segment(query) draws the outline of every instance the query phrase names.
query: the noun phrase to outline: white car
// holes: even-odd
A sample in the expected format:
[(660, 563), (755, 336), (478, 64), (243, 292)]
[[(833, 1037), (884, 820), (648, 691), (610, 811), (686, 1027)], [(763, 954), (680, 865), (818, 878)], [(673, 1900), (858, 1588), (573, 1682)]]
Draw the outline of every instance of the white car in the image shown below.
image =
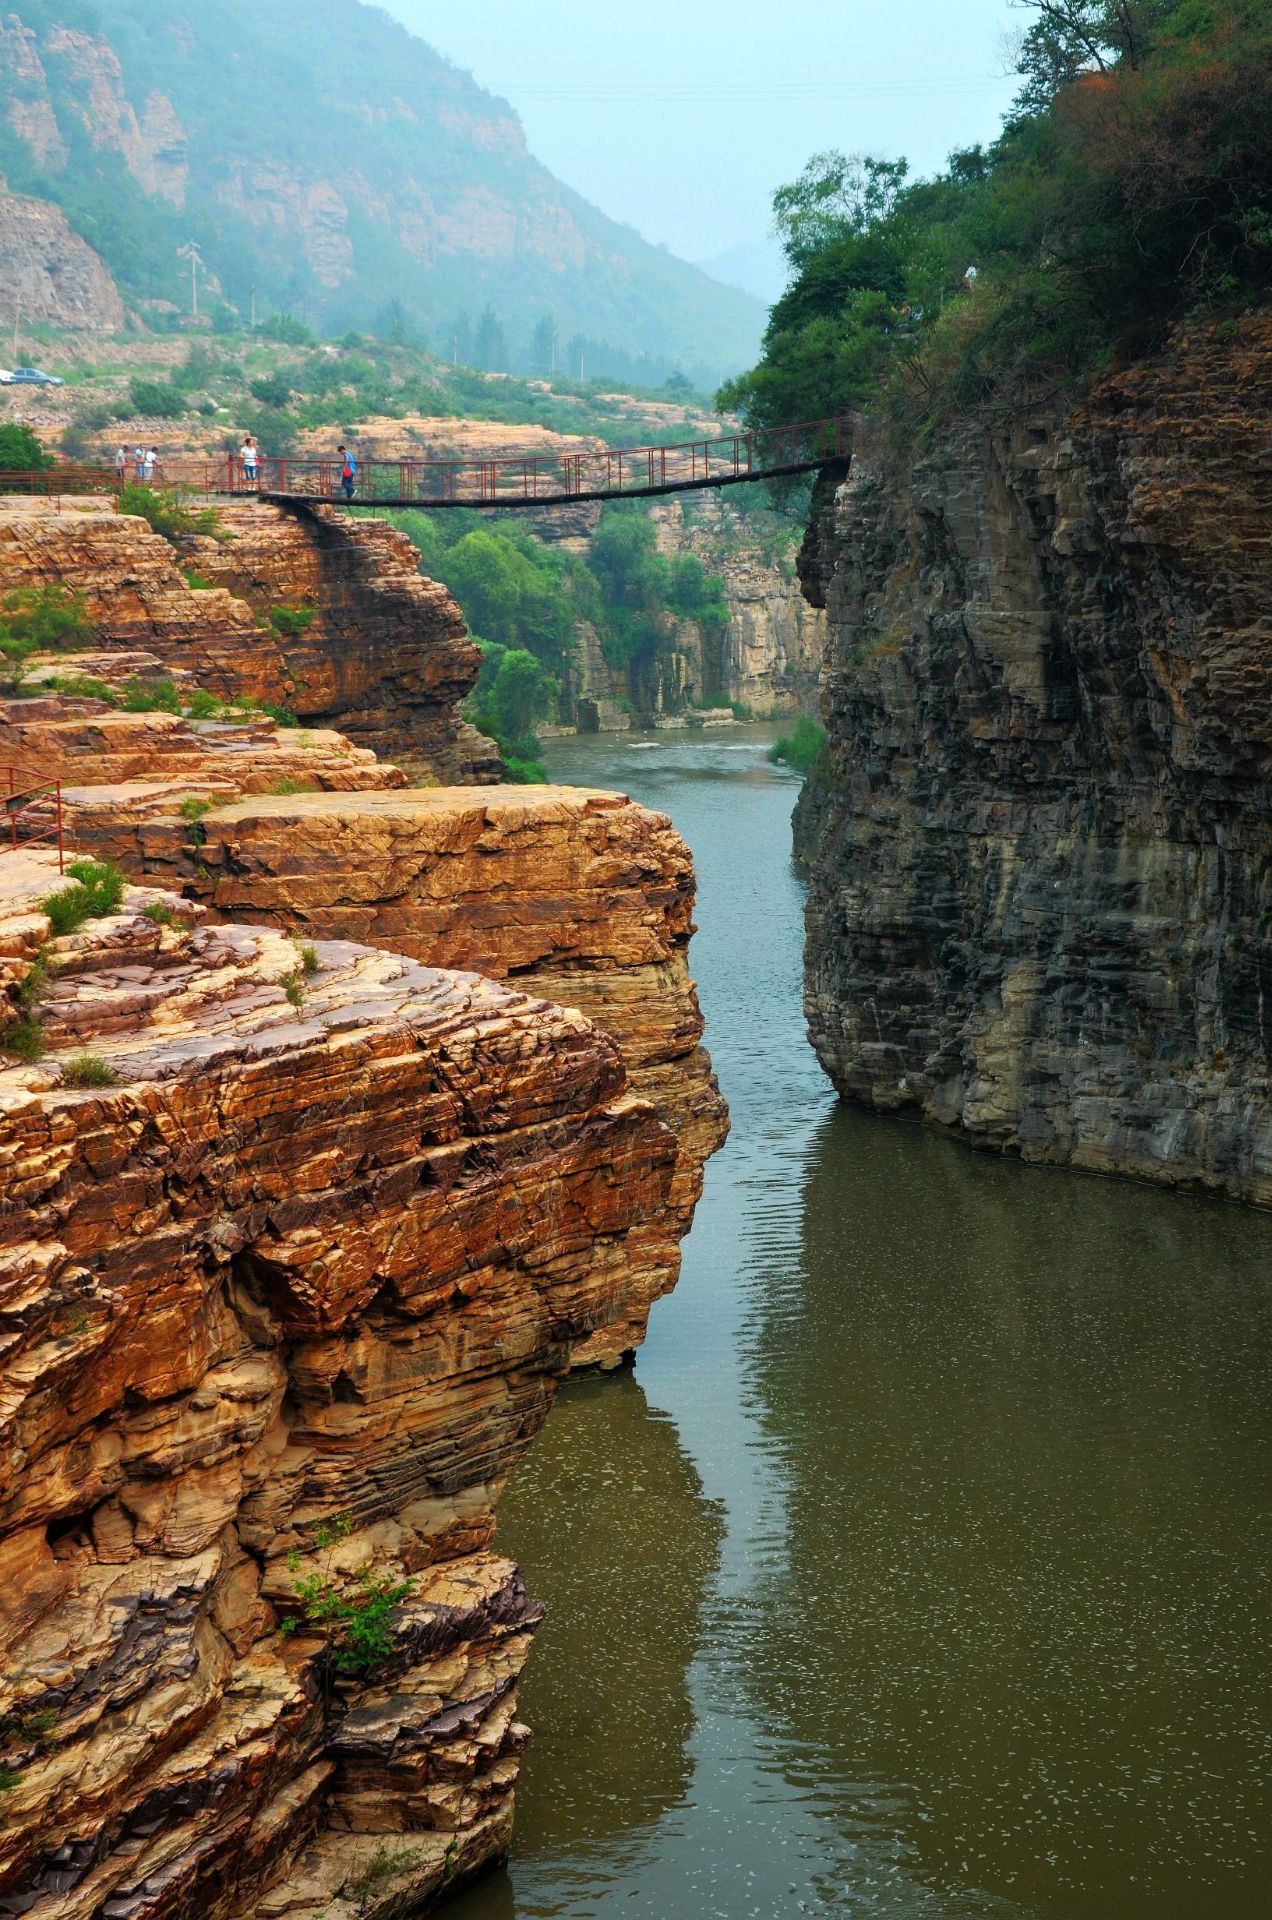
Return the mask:
[(38, 369), (29, 367), (20, 367), (9, 372), (7, 376), (7, 384), (23, 384), (54, 387), (63, 387), (66, 383), (62, 377), (50, 374)]

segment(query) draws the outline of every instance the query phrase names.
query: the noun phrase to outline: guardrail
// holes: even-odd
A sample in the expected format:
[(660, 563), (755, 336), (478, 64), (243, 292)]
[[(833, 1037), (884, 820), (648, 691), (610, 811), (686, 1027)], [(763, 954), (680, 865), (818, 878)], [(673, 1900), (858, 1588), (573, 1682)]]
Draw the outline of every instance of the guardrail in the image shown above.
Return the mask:
[(359, 462), (352, 486), (344, 480), (338, 456), (316, 460), (261, 458), (254, 482), (236, 460), (226, 464), (226, 490), (359, 504), (510, 506), (651, 495), (800, 472), (848, 456), (851, 444), (849, 420), (840, 418), (664, 445), (612, 449), (594, 448), (509, 456), (498, 459), (428, 458), (369, 459)]
[(0, 817), (8, 831), (0, 833), (0, 854), (7, 850), (17, 851), (31, 846), (51, 844), (57, 848), (59, 874), (65, 871), (62, 798), (60, 780), (39, 781), (23, 769), (9, 766), (0, 769)]
[[(763, 430), (746, 431), (677, 443), (624, 448), (584, 447), (507, 456), (495, 459), (414, 456), (360, 461), (351, 485), (344, 480), (338, 455), (311, 459), (261, 456), (253, 471), (238, 454), (161, 458), (153, 471), (153, 484), (203, 496), (277, 496), (339, 504), (504, 507), (649, 496), (799, 473), (849, 457), (852, 425), (846, 416)], [(40, 472), (0, 474), (0, 491), (42, 495), (119, 492), (122, 483), (114, 468), (57, 464)]]

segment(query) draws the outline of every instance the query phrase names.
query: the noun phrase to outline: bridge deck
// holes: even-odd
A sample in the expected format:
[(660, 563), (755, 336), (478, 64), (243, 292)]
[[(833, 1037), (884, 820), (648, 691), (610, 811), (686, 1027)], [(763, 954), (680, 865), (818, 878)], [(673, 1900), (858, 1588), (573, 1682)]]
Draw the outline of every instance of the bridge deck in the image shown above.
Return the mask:
[[(344, 491), (340, 456), (317, 459), (260, 456), (247, 463), (238, 452), (217, 457), (161, 458), (150, 477), (154, 484), (205, 497), (255, 497), (296, 507), (323, 503), (339, 507), (529, 509), (675, 494), (800, 475), (847, 461), (851, 447), (851, 421), (839, 418), (661, 446), (616, 449), (567, 440), (553, 450), (486, 459), (401, 457), (359, 460), (351, 498)], [(56, 462), (44, 472), (0, 475), (0, 490), (46, 494), (116, 492), (133, 474)]]
[(643, 485), (625, 485), (622, 490), (597, 488), (565, 491), (483, 496), (365, 493), (359, 488), (352, 498), (336, 493), (258, 488), (255, 496), (273, 504), (310, 507), (326, 505), (344, 509), (373, 507), (410, 508), (426, 511), (463, 507), (473, 510), (511, 510), (662, 496), (795, 476), (818, 471), (836, 462), (833, 455), (775, 467)]

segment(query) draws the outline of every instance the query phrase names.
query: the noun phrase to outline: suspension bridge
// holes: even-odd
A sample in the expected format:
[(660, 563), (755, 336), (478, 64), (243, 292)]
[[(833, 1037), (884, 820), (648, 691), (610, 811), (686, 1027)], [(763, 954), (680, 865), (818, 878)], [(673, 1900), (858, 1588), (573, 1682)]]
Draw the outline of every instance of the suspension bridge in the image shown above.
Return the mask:
[[(488, 458), (399, 457), (358, 459), (352, 486), (343, 477), (339, 455), (315, 459), (259, 456), (254, 472), (237, 453), (214, 458), (159, 458), (153, 470), (153, 484), (205, 497), (256, 497), (279, 505), (311, 509), (319, 504), (339, 508), (496, 509), (535, 508), (666, 495), (797, 476), (848, 463), (851, 449), (851, 420), (842, 417), (662, 445), (627, 448), (585, 447)], [(51, 495), (119, 491), (123, 482), (113, 469), (58, 464), (42, 473), (0, 474), (0, 490)]]

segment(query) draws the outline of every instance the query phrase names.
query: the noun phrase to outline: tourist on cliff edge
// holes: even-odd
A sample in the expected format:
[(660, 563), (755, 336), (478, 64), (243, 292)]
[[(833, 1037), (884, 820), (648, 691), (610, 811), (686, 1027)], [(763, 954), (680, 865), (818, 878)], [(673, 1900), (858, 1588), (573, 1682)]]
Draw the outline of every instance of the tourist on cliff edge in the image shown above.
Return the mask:
[(257, 483), (259, 450), (253, 436), (249, 434), (244, 437), (240, 450), (240, 456), (244, 478), (247, 485), (254, 487)]
[(356, 479), (356, 459), (351, 451), (342, 442), (338, 448), (341, 487), (346, 499), (352, 501), (355, 493)]

